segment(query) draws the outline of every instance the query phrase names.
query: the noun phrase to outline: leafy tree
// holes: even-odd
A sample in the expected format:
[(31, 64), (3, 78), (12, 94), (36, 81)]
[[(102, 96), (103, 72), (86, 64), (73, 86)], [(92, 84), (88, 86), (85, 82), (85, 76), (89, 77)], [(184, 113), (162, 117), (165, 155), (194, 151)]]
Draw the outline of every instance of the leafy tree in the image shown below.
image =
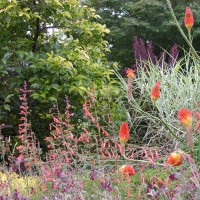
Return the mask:
[[(132, 65), (134, 62), (132, 47), (133, 41), (134, 36), (139, 36), (137, 37), (142, 38), (146, 41), (153, 41), (155, 50), (157, 54), (161, 51), (160, 46), (167, 50), (175, 43), (181, 46), (186, 46), (176, 27), (170, 14), (165, 0), (112, 0), (114, 1), (106, 0), (88, 0), (87, 3), (95, 8), (98, 12), (101, 17), (101, 23), (105, 23), (111, 32), (106, 38), (109, 42), (112, 47), (111, 50), (111, 54), (109, 54), (109, 59), (117, 61), (122, 65), (126, 67)], [(190, 6), (194, 13), (195, 21), (195, 26), (193, 34), (194, 43), (197, 50), (199, 49), (200, 43), (199, 44), (200, 34), (199, 30), (200, 22), (200, 17), (199, 13), (200, 5), (198, 0), (190, 1), (192, 0), (184, 0), (182, 1), (172, 1), (172, 5), (175, 13), (179, 22), (184, 28), (183, 21), (186, 6)]]
[(58, 100), (63, 101), (65, 94), (69, 97), (72, 105), (78, 106), (82, 103), (87, 92), (93, 89), (97, 95), (105, 93), (105, 89), (111, 87), (115, 93), (113, 85), (109, 81), (112, 70), (108, 64), (104, 54), (108, 51), (107, 43), (103, 38), (109, 31), (105, 26), (91, 20), (98, 18), (94, 9), (82, 5), (79, 0), (23, 0), (19, 1), (15, 0), (0, 0), (0, 27), (1, 31), (0, 44), (0, 72), (1, 76), (0, 85), (0, 109), (1, 123), (12, 123), (19, 109), (18, 95), (20, 87), (25, 79), (28, 84), (28, 88), (33, 90), (31, 96), (35, 99), (31, 101), (32, 116), (39, 122), (41, 118), (48, 118), (47, 114), (50, 106), (49, 103)]

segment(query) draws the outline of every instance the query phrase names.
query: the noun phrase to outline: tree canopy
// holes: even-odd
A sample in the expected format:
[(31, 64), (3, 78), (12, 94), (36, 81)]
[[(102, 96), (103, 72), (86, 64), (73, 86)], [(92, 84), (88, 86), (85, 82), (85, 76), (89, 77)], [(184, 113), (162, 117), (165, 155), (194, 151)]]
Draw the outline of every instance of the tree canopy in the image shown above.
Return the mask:
[(47, 115), (50, 105), (47, 104), (58, 100), (64, 101), (64, 95), (67, 95), (72, 105), (81, 105), (88, 91), (94, 90), (96, 94), (105, 94), (105, 90), (109, 89), (109, 80), (112, 73), (111, 67), (109, 66), (105, 57), (105, 52), (109, 51), (108, 44), (104, 39), (105, 34), (110, 33), (106, 26), (94, 21), (98, 17), (94, 9), (81, 4), (80, 0), (23, 0), (19, 1), (15, 0), (0, 0), (0, 27), (1, 31), (0, 42), (0, 72), (1, 76), (0, 87), (0, 114), (2, 123), (12, 123), (13, 115), (19, 112), (19, 88), (22, 86), (25, 79), (27, 82), (28, 88), (32, 90), (31, 95), (33, 99), (31, 103), (35, 106), (31, 108), (33, 114), (35, 111), (37, 121), (41, 117), (45, 117), (45, 111)]

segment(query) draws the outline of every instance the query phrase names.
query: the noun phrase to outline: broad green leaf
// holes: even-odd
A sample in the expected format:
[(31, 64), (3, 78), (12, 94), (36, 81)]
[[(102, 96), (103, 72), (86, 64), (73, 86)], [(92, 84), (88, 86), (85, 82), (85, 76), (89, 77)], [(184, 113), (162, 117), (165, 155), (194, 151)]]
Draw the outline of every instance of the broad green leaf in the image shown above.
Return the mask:
[(3, 105), (3, 106), (5, 110), (11, 111), (10, 110), (10, 105), (6, 104)]
[(24, 12), (20, 10), (18, 15), (21, 17), (22, 16), (25, 14)]
[(14, 94), (10, 94), (5, 98), (5, 102), (10, 102), (10, 98), (14, 96)]

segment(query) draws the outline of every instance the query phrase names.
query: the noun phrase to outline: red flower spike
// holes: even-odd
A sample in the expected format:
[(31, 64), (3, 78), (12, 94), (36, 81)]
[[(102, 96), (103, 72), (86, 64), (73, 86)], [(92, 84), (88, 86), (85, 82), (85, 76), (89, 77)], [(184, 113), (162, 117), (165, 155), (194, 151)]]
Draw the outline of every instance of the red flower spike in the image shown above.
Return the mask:
[(124, 165), (120, 167), (119, 170), (120, 173), (131, 176), (136, 174), (136, 172), (132, 166), (128, 165)]
[(156, 83), (153, 87), (151, 91), (151, 98), (154, 102), (158, 99), (160, 98), (160, 82), (159, 81), (157, 82)]
[(123, 122), (120, 127), (119, 134), (119, 138), (120, 142), (122, 145), (126, 144), (127, 140), (128, 142), (129, 136), (129, 130), (128, 123), (127, 122)]
[(184, 108), (183, 108), (179, 110), (178, 113), (178, 118), (183, 125), (186, 129), (191, 129), (192, 125), (192, 114), (188, 109)]
[(133, 69), (128, 68), (126, 71), (127, 77), (129, 78), (133, 78), (135, 75), (134, 71), (135, 72)]
[(169, 156), (167, 161), (167, 165), (168, 164), (175, 166), (179, 166), (182, 162), (182, 157), (180, 153), (176, 152), (172, 152)]
[(189, 32), (194, 24), (194, 19), (193, 14), (190, 8), (188, 7), (186, 7), (185, 18), (184, 19), (185, 27), (186, 27)]

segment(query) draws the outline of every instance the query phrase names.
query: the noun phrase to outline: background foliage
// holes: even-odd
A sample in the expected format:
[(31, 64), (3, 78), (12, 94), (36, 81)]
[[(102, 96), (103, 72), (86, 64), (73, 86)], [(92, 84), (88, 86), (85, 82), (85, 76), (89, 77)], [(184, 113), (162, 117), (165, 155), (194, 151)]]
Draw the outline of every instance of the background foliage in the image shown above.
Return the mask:
[[(101, 17), (101, 19), (98, 19), (110, 29), (110, 34), (106, 36), (106, 38), (111, 46), (111, 54), (109, 54), (109, 59), (119, 62), (123, 67), (128, 67), (134, 64), (134, 60), (132, 48), (133, 40), (134, 36), (138, 36), (139, 38), (143, 38), (145, 42), (153, 41), (155, 51), (158, 56), (161, 51), (160, 47), (161, 47), (168, 51), (173, 44), (176, 43), (182, 47), (184, 46), (186, 48), (187, 46), (182, 38), (179, 33), (172, 18), (171, 17), (166, 4), (166, 0), (112, 0), (114, 1), (106, 0), (88, 0), (87, 3), (95, 8), (97, 12)], [(190, 1), (192, 0), (185, 0), (181, 1), (172, 1), (172, 5), (176, 16), (180, 24), (184, 28), (183, 22), (185, 10), (185, 6), (190, 6), (194, 14), (195, 22), (193, 33), (193, 37), (194, 45), (197, 51), (199, 50), (200, 33), (199, 31), (200, 21), (200, 17), (199, 13), (200, 5), (198, 0)]]
[[(15, 124), (15, 117), (19, 111), (19, 104), (18, 99), (19, 89), (22, 85), (24, 80), (26, 80), (29, 88), (33, 90), (31, 94), (33, 98), (30, 103), (32, 115), (34, 119), (35, 127), (42, 127), (46, 123), (41, 123), (41, 119), (48, 120), (48, 109), (52, 106), (52, 102), (56, 100), (64, 102), (64, 95), (68, 95), (72, 105), (79, 109), (87, 92), (93, 90), (97, 96), (104, 93), (105, 89), (108, 89), (114, 84), (109, 82), (112, 71), (104, 55), (108, 51), (107, 44), (103, 37), (110, 31), (104, 26), (93, 20), (98, 18), (93, 8), (83, 6), (79, 0), (62, 1), (52, 0), (42, 1), (44, 0), (24, 0), (20, 1), (14, 0), (9, 1), (3, 0), (0, 3), (0, 27), (1, 31), (0, 44), (0, 72), (1, 76), (0, 85), (0, 116), (2, 123), (9, 124)], [(113, 85), (112, 90), (113, 93), (117, 92)]]

